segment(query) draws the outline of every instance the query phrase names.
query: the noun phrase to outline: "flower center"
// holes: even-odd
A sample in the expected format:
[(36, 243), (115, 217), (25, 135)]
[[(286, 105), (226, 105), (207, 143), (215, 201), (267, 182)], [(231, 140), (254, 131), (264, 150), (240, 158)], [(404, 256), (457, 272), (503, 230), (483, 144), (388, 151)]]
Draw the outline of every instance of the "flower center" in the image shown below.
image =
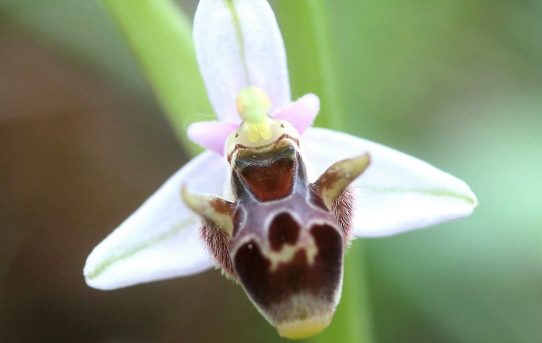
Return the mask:
[(253, 86), (241, 90), (237, 98), (237, 109), (243, 121), (240, 127), (240, 130), (252, 144), (261, 140), (268, 141), (272, 136), (272, 119), (269, 117), (268, 112), (271, 107), (271, 101), (265, 92), (257, 87)]
[(265, 91), (255, 86), (251, 86), (240, 91), (237, 100), (237, 108), (242, 121), (238, 129), (228, 136), (226, 143), (226, 151), (227, 155), (231, 154), (237, 145), (247, 148), (260, 148), (271, 144), (277, 141), (282, 135), (286, 134), (292, 138), (298, 139), (299, 135), (294, 127), (286, 121), (272, 118), (269, 114), (271, 107), (271, 102)]

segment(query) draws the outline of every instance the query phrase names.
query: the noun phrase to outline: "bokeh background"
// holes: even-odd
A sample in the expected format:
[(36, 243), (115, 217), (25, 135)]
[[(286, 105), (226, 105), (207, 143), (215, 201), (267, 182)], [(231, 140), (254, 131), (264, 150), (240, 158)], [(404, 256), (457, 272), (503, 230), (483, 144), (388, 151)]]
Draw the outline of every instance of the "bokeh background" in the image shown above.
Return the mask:
[[(480, 205), (471, 218), (389, 238), (364, 241), (367, 271), (376, 342), (502, 343), (542, 342), (542, 0), (468, 0), (404, 1), (342, 0), (328, 3), (331, 42), (342, 102), (346, 110), (348, 131), (411, 153), (467, 181), (479, 197)], [(98, 2), (75, 0), (0, 0), (0, 342), (281, 342), (277, 335), (252, 306), (239, 288), (213, 271), (196, 276), (105, 292), (89, 289), (82, 278), (82, 267), (88, 252), (188, 158), (139, 71), (129, 48)], [(190, 16), (196, 3), (186, 0), (181, 4)], [(289, 60), (292, 69), (303, 60)]]

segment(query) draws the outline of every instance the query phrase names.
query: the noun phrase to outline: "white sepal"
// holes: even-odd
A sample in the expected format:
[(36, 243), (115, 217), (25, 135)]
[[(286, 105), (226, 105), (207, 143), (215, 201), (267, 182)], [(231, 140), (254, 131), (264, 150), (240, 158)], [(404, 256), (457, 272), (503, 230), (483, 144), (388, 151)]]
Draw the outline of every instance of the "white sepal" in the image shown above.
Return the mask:
[(206, 249), (200, 237), (198, 219), (182, 202), (180, 192), (183, 184), (189, 184), (191, 189), (199, 193), (221, 194), (226, 177), (227, 167), (225, 160), (220, 156), (211, 152), (205, 152), (192, 160), (179, 170), (168, 180), (114, 231), (97, 246), (93, 250), (87, 259), (84, 269), (84, 273), (87, 284), (92, 287), (106, 290), (197, 273), (210, 268), (215, 263)]
[(271, 112), (290, 104), (290, 90), (285, 49), (279, 29), (272, 10), (266, 0), (201, 0), (196, 11), (194, 22), (194, 38), (197, 57), (210, 100), (219, 119), (223, 121), (240, 121), (236, 106), (236, 100), (240, 90), (250, 86), (257, 86), (267, 93), (272, 103)]
[(477, 205), (477, 198), (465, 182), (420, 160), (382, 145), (346, 134), (326, 129), (310, 128), (302, 138), (302, 146), (317, 176), (321, 174), (326, 168), (336, 161), (369, 152), (371, 159), (371, 165), (352, 185), (356, 195), (353, 222), (354, 235), (360, 237), (370, 237), (385, 236), (431, 225), (469, 215)]

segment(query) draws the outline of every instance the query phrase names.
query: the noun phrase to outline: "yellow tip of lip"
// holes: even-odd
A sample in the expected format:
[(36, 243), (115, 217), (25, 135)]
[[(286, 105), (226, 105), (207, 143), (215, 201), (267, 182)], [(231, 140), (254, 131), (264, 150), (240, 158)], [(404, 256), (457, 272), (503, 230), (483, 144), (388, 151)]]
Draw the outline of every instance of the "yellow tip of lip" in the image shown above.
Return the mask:
[(276, 327), (278, 331), (280, 336), (286, 338), (295, 340), (309, 338), (318, 334), (324, 330), (331, 322), (331, 316), (320, 316), (316, 317), (313, 317), (302, 320), (298, 320), (291, 322), (281, 324)]

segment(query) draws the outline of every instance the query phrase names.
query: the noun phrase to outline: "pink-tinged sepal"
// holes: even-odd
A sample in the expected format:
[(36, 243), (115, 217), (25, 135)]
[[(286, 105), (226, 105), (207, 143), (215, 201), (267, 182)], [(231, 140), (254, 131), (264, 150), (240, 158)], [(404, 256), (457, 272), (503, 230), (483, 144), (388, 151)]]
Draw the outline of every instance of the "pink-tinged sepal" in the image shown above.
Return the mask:
[(275, 113), (273, 114), (273, 118), (286, 121), (293, 125), (299, 134), (303, 135), (306, 130), (311, 127), (320, 109), (320, 99), (314, 94), (307, 94), (294, 102), (280, 109)]
[(224, 154), (225, 143), (229, 135), (238, 128), (239, 124), (237, 123), (214, 121), (207, 122), (197, 122), (193, 123), (188, 127), (187, 134), (190, 139), (204, 148), (215, 152), (219, 154)]

